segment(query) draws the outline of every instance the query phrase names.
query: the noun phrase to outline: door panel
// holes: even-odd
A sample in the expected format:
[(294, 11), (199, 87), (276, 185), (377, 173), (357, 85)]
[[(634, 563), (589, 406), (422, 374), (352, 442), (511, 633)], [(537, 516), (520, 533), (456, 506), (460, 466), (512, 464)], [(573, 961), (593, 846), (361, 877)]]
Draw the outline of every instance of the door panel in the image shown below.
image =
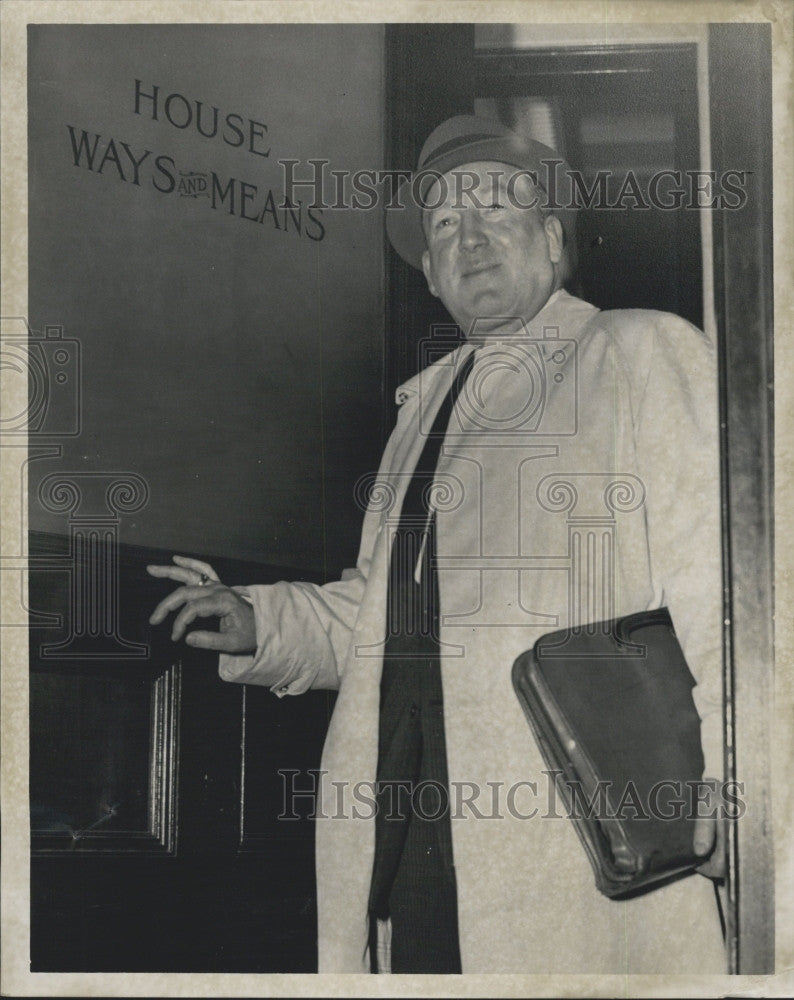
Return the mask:
[[(113, 659), (107, 655), (107, 628), (88, 629), (80, 642), (85, 658), (52, 656), (52, 647), (67, 648), (72, 626), (69, 603), (74, 578), (95, 582), (104, 551), (70, 548), (70, 538), (36, 535), (31, 538), (30, 607), (60, 618), (60, 627), (31, 628), (31, 958), (33, 971), (313, 971), (316, 967), (316, 921), (312, 823), (307, 808), (285, 823), (281, 771), (316, 771), (334, 696), (313, 691), (297, 699), (277, 699), (269, 690), (224, 683), (217, 676), (217, 656), (170, 643), (167, 626), (153, 629), (146, 622), (150, 610), (172, 587), (145, 574), (146, 563), (171, 561), (168, 553), (115, 544), (118, 563), (117, 633), (145, 650), (145, 657)], [(232, 583), (296, 577), (295, 571), (212, 559), (222, 578)], [(91, 657), (92, 641), (106, 653)]]
[(45, 666), (33, 670), (30, 679), (30, 710), (34, 725), (30, 756), (31, 786), (31, 829), (35, 850), (173, 852), (176, 823), (175, 806), (180, 669), (175, 664), (164, 669), (124, 668), (112, 662), (90, 667), (70, 663), (66, 668)]

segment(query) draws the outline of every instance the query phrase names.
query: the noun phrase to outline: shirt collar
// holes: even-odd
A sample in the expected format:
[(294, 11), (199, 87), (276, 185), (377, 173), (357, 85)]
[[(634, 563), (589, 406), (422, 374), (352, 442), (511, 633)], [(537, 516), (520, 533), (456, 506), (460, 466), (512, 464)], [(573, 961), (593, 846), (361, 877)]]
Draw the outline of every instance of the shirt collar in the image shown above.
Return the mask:
[[(578, 301), (563, 289), (561, 288), (554, 291), (538, 314), (525, 327), (530, 337), (543, 337), (543, 329), (557, 326), (562, 319), (562, 313), (567, 303)], [(419, 391), (420, 382), (436, 371), (442, 369), (449, 370), (451, 357), (448, 355), (414, 375), (399, 386), (395, 393), (395, 402), (400, 406)], [(476, 346), (469, 342), (465, 342), (453, 352), (455, 370)], [(488, 351), (488, 342), (477, 349)], [(499, 338), (495, 338), (494, 343), (499, 344)], [(587, 305), (588, 310), (594, 308)]]
[(433, 378), (442, 371), (458, 371), (465, 358), (475, 349), (475, 345), (465, 342), (450, 353), (444, 356), (437, 361), (420, 371), (400, 385), (395, 391), (395, 401), (398, 405), (402, 405), (410, 398), (418, 394), (421, 383)]

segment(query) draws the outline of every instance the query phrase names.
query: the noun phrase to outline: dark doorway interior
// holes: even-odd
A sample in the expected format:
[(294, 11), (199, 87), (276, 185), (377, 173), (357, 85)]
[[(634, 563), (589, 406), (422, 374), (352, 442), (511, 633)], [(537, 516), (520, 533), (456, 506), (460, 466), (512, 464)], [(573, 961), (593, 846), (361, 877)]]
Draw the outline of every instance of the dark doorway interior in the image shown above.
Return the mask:
[[(697, 70), (695, 45), (546, 50), (507, 54), (499, 51), (478, 51), (475, 112), (499, 118), (507, 125), (554, 146), (582, 176), (584, 197), (578, 223), (579, 273), (573, 291), (604, 309), (641, 307), (671, 311), (702, 327), (702, 262), (699, 212), (689, 204), (699, 169)], [(668, 171), (655, 185), (652, 178)]]
[[(702, 326), (702, 268), (699, 212), (675, 206), (674, 188), (687, 191), (693, 181), (687, 173), (700, 169), (695, 45), (536, 51), (516, 54), (482, 51), (477, 56), (477, 113), (496, 115), (511, 127), (536, 132), (534, 137), (555, 147), (582, 176), (586, 194), (596, 192), (592, 207), (581, 207), (578, 226), (579, 274), (574, 291), (603, 309), (641, 307), (670, 311)], [(650, 178), (662, 171), (672, 171), (649, 197)]]

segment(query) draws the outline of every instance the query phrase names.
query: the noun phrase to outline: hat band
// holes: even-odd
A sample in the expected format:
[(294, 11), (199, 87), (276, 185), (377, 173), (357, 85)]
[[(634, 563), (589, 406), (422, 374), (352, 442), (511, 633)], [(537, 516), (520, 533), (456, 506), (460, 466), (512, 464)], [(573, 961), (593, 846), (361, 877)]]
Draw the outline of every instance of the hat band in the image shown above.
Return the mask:
[(420, 169), (424, 170), (434, 162), (457, 150), (482, 141), (504, 138), (495, 133), (481, 133), (468, 135), (451, 140), (436, 148), (433, 153), (422, 165)]

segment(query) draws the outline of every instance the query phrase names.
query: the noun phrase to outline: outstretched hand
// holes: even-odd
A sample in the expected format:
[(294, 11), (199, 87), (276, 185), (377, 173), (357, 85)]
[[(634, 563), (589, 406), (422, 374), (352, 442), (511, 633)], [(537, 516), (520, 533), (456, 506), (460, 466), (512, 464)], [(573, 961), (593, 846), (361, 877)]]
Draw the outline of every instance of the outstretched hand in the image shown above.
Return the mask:
[[(231, 653), (253, 653), (256, 648), (255, 622), (252, 607), (239, 594), (236, 589), (223, 585), (214, 569), (202, 561), (174, 555), (175, 566), (148, 565), (147, 572), (154, 577), (170, 579), (183, 584), (157, 605), (149, 620), (154, 625), (161, 623), (170, 612), (179, 611), (172, 625), (172, 640), (177, 641), (184, 636), (187, 645)], [(195, 619), (209, 617), (218, 617), (220, 632), (198, 630), (185, 634), (185, 630)]]

